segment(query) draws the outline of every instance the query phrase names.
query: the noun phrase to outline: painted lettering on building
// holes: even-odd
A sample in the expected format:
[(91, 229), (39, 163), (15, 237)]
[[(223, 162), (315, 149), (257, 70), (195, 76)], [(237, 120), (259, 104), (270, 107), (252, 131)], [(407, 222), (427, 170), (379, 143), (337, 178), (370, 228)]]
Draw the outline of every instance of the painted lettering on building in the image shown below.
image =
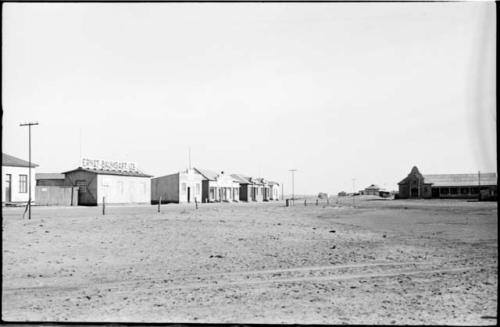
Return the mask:
[(98, 160), (83, 158), (82, 161), (82, 168), (100, 170), (122, 171), (131, 172), (139, 172), (138, 168), (134, 163), (113, 161)]

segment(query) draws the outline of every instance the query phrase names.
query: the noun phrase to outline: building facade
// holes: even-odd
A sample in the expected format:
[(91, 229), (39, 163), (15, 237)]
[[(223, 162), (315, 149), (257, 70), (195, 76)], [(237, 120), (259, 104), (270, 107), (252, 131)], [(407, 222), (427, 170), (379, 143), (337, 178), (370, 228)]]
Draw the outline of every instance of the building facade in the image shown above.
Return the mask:
[(252, 201), (251, 196), (252, 188), (252, 184), (249, 177), (246, 176), (241, 174), (231, 174), (231, 176), (235, 182), (239, 184), (239, 201), (247, 202)]
[(240, 184), (229, 174), (225, 174), (222, 170), (219, 174), (210, 170), (195, 168), (193, 169), (202, 176), (202, 202), (206, 203), (211, 202), (228, 202), (239, 201)]
[(202, 185), (203, 177), (193, 169), (187, 169), (187, 170), (173, 174), (151, 179), (151, 203), (158, 203), (161, 196), (161, 203), (180, 203), (201, 202), (202, 196)]
[(268, 183), (270, 192), (270, 196), (269, 200), (276, 201), (278, 201), (280, 196), (280, 192), (279, 183), (273, 181), (269, 181)]
[(151, 199), (151, 176), (140, 171), (135, 166), (135, 164), (110, 161), (82, 159), (82, 166), (70, 171), (64, 172), (66, 185), (78, 187), (78, 205), (98, 205), (103, 203), (104, 200), (106, 204), (135, 204), (150, 203)]
[(363, 193), (359, 192), (363, 195), (379, 195), (380, 187), (374, 184), (371, 184), (371, 185), (365, 188), (362, 192)]
[(35, 168), (39, 166), (31, 162), (31, 177), (30, 175), (29, 170), (30, 165), (28, 161), (3, 153), (2, 154), (2, 179), (3, 183), (2, 196), (2, 203), (17, 203), (28, 202), (29, 198), (29, 184), (31, 181), (31, 196), (32, 202), (36, 203), (35, 180)]
[(402, 199), (420, 198), (425, 199), (435, 198), (478, 199), (481, 192), (487, 191), (492, 197), (497, 197), (497, 173), (458, 174), (435, 174), (425, 175), (421, 174), (417, 167), (413, 167), (408, 176), (398, 183), (399, 187), (399, 192), (398, 197)]

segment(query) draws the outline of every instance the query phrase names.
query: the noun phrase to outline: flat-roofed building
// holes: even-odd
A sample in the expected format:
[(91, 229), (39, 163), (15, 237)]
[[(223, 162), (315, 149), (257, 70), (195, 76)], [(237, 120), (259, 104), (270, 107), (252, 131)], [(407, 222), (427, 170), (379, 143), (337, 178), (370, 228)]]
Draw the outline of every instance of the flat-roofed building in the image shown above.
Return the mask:
[(162, 203), (189, 203), (197, 201), (201, 203), (202, 195), (202, 185), (203, 177), (193, 169), (185, 169), (187, 170), (172, 174), (154, 178), (151, 181), (151, 203), (158, 203), (160, 199)]

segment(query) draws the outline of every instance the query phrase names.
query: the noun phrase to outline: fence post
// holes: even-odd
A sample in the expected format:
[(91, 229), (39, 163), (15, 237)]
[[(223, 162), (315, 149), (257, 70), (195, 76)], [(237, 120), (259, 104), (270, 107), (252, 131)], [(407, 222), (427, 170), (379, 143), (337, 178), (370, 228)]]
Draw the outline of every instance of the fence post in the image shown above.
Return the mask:
[(162, 211), (161, 210), (161, 201), (162, 199), (160, 195), (158, 203), (158, 212)]
[(103, 195), (103, 211), (102, 212), (104, 216), (105, 214), (105, 198)]
[(198, 209), (198, 204), (197, 199), (195, 196), (195, 201), (196, 209)]
[(316, 199), (316, 207), (318, 204), (318, 199)]
[(306, 200), (304, 200), (304, 206), (307, 206)]
[(327, 198), (327, 205), (329, 205), (329, 198)]

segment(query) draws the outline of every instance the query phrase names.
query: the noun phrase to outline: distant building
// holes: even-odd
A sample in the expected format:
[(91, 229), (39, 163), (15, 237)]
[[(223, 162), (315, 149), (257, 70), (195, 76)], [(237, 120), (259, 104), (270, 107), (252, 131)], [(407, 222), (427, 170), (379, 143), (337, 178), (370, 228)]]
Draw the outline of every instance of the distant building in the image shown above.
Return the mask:
[(240, 174), (231, 174), (231, 176), (235, 182), (239, 184), (239, 200), (242, 201), (247, 202), (252, 201), (252, 196), (251, 198), (252, 190), (252, 182), (250, 181), (250, 177)]
[(440, 174), (424, 175), (420, 173), (417, 167), (413, 167), (408, 176), (398, 183), (399, 187), (399, 192), (398, 197), (402, 199), (417, 198), (479, 198), (480, 193), (485, 193), (493, 197), (497, 198), (497, 173), (458, 174)]
[(138, 170), (134, 164), (121, 162), (83, 159), (82, 166), (70, 171), (64, 172), (66, 180), (66, 185), (78, 186), (78, 205), (95, 205), (102, 204), (104, 197), (106, 203), (113, 204), (150, 203), (151, 199), (151, 175), (146, 174)]
[(362, 191), (360, 191), (360, 194), (365, 195), (379, 195), (380, 187), (374, 184), (371, 184), (371, 185), (367, 187)]
[(28, 161), (3, 153), (2, 154), (2, 178), (4, 185), (2, 191), (2, 203), (11, 203), (28, 202), (29, 198), (28, 190), (29, 188), (29, 180), (31, 180), (31, 196), (32, 202), (35, 202), (35, 169), (38, 165), (31, 162), (31, 176), (29, 176), (29, 169), (30, 165)]
[(338, 193), (338, 196), (341, 197), (347, 196), (347, 193), (344, 191), (342, 191)]
[(161, 199), (161, 203), (188, 203), (197, 201), (201, 203), (202, 197), (202, 183), (203, 177), (193, 169), (187, 169), (187, 170), (180, 172), (160, 177), (153, 178), (151, 181), (151, 203), (157, 203)]
[(268, 183), (270, 191), (270, 200), (278, 201), (280, 196), (280, 187), (279, 189), (280, 184), (276, 182), (272, 181), (269, 181)]
[(194, 168), (194, 170), (202, 176), (202, 202), (222, 202), (239, 201), (239, 190), (240, 186), (230, 174), (226, 174), (222, 171), (219, 173), (205, 169)]

